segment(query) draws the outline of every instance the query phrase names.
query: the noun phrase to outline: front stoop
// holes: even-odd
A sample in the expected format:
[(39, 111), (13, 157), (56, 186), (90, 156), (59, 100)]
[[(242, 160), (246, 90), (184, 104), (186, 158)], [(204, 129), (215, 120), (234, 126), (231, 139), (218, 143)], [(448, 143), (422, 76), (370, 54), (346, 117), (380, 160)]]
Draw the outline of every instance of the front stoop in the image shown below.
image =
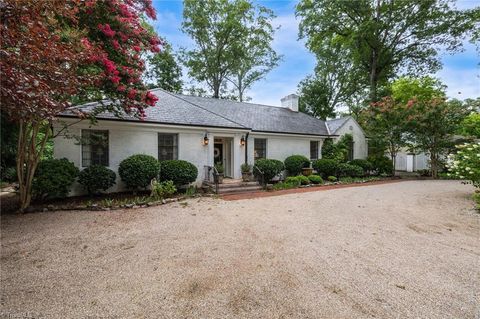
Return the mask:
[[(250, 182), (236, 181), (234, 182), (230, 181), (226, 183), (219, 184), (219, 188), (218, 193), (220, 195), (226, 194), (241, 193), (245, 193), (254, 192), (258, 191), (262, 189), (258, 182)], [(204, 182), (204, 187), (207, 187), (215, 191), (215, 185), (211, 183)]]

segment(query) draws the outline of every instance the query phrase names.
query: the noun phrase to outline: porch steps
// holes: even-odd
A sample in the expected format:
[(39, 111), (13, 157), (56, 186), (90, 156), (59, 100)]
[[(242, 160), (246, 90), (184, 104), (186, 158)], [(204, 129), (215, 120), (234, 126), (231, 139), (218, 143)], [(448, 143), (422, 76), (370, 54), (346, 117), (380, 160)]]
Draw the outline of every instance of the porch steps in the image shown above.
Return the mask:
[[(219, 184), (219, 188), (218, 193), (219, 195), (237, 193), (243, 193), (254, 192), (262, 189), (262, 187), (257, 183), (259, 182), (244, 182), (241, 181), (237, 182), (230, 182)], [(212, 183), (208, 183), (204, 182), (204, 186), (209, 187), (214, 190), (216, 186)]]

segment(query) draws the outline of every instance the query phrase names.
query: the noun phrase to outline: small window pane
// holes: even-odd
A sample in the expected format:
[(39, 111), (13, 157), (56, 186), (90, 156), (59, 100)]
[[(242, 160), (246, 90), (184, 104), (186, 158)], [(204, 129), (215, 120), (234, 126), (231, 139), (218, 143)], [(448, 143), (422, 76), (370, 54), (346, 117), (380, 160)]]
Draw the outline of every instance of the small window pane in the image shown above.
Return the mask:
[(255, 138), (254, 141), (254, 160), (260, 159), (262, 158), (266, 158), (266, 139), (259, 139)]
[(171, 160), (178, 159), (178, 134), (170, 134), (158, 133), (158, 158), (161, 162), (161, 160)]
[(318, 158), (318, 148), (319, 142), (317, 141), (310, 141), (310, 159), (313, 160), (317, 160)]
[(106, 130), (82, 130), (82, 166), (87, 167), (93, 165), (98, 165), (109, 166), (109, 132)]

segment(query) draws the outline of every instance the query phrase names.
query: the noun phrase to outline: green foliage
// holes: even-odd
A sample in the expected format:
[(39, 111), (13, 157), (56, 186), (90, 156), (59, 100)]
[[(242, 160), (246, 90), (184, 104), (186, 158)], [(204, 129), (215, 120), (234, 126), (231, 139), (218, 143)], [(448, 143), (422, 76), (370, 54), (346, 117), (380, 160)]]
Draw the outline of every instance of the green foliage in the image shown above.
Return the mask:
[(279, 182), (273, 185), (273, 187), (274, 190), (279, 190), (288, 189), (297, 188), (300, 184), (295, 183)]
[(473, 200), (476, 202), (476, 208), (479, 212), (480, 210), (480, 193), (477, 192), (472, 195)]
[(95, 194), (102, 190), (105, 191), (111, 187), (115, 184), (116, 176), (115, 172), (101, 165), (93, 165), (86, 168), (80, 172), (78, 181), (89, 194)]
[(317, 175), (309, 175), (308, 177), (309, 181), (313, 184), (322, 184), (323, 182), (323, 180), (321, 176)]
[(126, 184), (127, 188), (135, 190), (139, 188), (146, 188), (150, 183), (152, 179), (157, 177), (160, 169), (160, 165), (157, 159), (152, 156), (143, 154), (137, 154), (131, 156), (124, 160), (120, 163), (118, 171), (122, 181)]
[(336, 182), (337, 181), (337, 177), (335, 176), (328, 176), (328, 178), (327, 178), (329, 182)]
[(214, 98), (219, 98), (222, 86), (226, 86), (227, 77), (235, 87), (238, 92), (239, 99), (243, 100), (244, 91), (257, 81), (264, 77), (266, 73), (278, 63), (278, 57), (271, 47), (274, 30), (271, 25), (273, 14), (271, 10), (261, 6), (255, 6), (248, 0), (224, 1), (208, 1), (184, 0), (182, 30), (194, 40), (195, 46), (190, 50), (183, 50), (182, 59), (185, 65), (189, 70), (189, 75), (197, 81), (205, 83), (211, 90)]
[(300, 181), (301, 185), (309, 185), (310, 183), (310, 181), (308, 177), (303, 175), (299, 175), (295, 177), (296, 179)]
[(164, 40), (163, 42), (161, 51), (150, 56), (148, 60), (148, 64), (147, 77), (154, 83), (150, 87), (161, 88), (172, 93), (181, 93), (183, 84), (182, 79), (182, 73), (181, 68), (178, 64), (174, 55), (170, 44)]
[(448, 170), (452, 175), (460, 179), (466, 180), (471, 182), (475, 187), (480, 188), (480, 142), (476, 142), (472, 143), (465, 143), (457, 146), (458, 150), (455, 154), (449, 154), (449, 160), (447, 164)]
[(369, 156), (367, 160), (372, 164), (373, 168), (377, 175), (385, 174), (388, 176), (392, 175), (393, 173), (392, 160), (385, 156)]
[(355, 159), (351, 161), (350, 160), (349, 164), (358, 166), (362, 168), (364, 173), (365, 174), (369, 174), (367, 173), (374, 169), (372, 163), (367, 160), (361, 159)]
[(198, 170), (196, 166), (188, 161), (180, 160), (167, 160), (160, 162), (160, 180), (163, 181), (169, 180), (173, 181), (174, 185), (179, 186), (187, 185), (193, 182), (197, 179), (198, 174)]
[(312, 165), (319, 175), (325, 178), (332, 175), (336, 175), (338, 166), (338, 161), (337, 161), (333, 159), (320, 159), (315, 161), (314, 161)]
[[(267, 183), (272, 180), (275, 176), (279, 175), (285, 168), (283, 162), (273, 159), (258, 159), (253, 166), (258, 168), (264, 175), (264, 182)], [(256, 177), (261, 178), (257, 169), (254, 169), (253, 171)]]
[(241, 172), (244, 173), (250, 173), (252, 169), (252, 165), (251, 165), (247, 163), (243, 163), (241, 166)]
[(303, 168), (309, 167), (310, 163), (309, 159), (302, 155), (294, 155), (287, 157), (284, 162), (285, 169), (287, 170), (288, 174), (293, 176), (297, 175), (301, 173)]
[(155, 179), (153, 179), (151, 183), (151, 197), (155, 198), (157, 200), (167, 198), (171, 196), (176, 193), (177, 189), (173, 181), (169, 180), (161, 182), (159, 182)]
[(459, 134), (466, 136), (472, 136), (470, 137), (480, 138), (480, 113), (476, 112), (469, 115), (460, 123)]
[(38, 166), (33, 180), (32, 191), (34, 197), (41, 198), (61, 198), (67, 196), (73, 183), (79, 172), (78, 168), (71, 162), (64, 158), (62, 159), (50, 159), (41, 161)]
[(364, 171), (362, 167), (356, 165), (352, 165), (347, 163), (339, 163), (337, 169), (337, 175), (341, 177), (346, 177), (344, 176), (351, 177), (360, 177), (364, 175)]
[(329, 138), (325, 140), (322, 149), (322, 159), (332, 159), (338, 162), (344, 162), (348, 160), (349, 148), (353, 140), (353, 136), (350, 134), (346, 134), (342, 136), (335, 144), (334, 140)]
[(442, 47), (450, 51), (461, 50), (463, 35), (474, 29), (473, 23), (477, 18), (469, 11), (456, 10), (448, 1), (422, 1), (421, 6), (409, 1), (374, 1), (362, 0), (354, 1), (302, 0), (297, 5), (296, 14), (300, 19), (300, 38), (306, 38), (308, 49), (314, 53), (319, 61), (332, 58), (327, 49), (334, 43), (340, 43), (340, 49), (337, 55), (348, 57), (352, 62), (352, 67), (346, 70), (340, 69), (337, 73), (346, 72), (351, 74), (349, 84), (356, 87), (359, 83), (369, 88), (370, 102), (375, 102), (379, 94), (379, 89), (395, 76), (400, 68), (412, 73), (432, 73), (442, 67), (435, 48)]
[(14, 182), (17, 180), (17, 176), (16, 167), (9, 167), (5, 168), (2, 168), (1, 176), (1, 180), (4, 181), (10, 182)]
[(186, 190), (185, 189), (185, 194), (187, 197), (191, 197), (195, 195), (197, 192), (197, 188), (194, 186), (188, 186)]
[(301, 185), (301, 180), (296, 177), (298, 176), (290, 176), (286, 178), (285, 183), (294, 186), (292, 187), (297, 187)]
[(223, 164), (218, 163), (214, 165), (215, 168), (219, 174), (224, 174), (224, 168)]

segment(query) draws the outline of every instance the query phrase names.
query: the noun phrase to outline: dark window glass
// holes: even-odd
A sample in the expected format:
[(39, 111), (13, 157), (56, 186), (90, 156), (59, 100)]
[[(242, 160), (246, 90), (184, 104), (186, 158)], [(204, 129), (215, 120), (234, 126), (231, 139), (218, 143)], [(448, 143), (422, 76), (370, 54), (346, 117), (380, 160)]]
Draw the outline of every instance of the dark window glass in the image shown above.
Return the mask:
[(354, 142), (352, 139), (349, 143), (348, 148), (348, 160), (350, 161), (354, 159)]
[(178, 134), (172, 134), (158, 133), (158, 158), (160, 161), (165, 160), (173, 160), (178, 159)]
[(93, 165), (98, 165), (109, 166), (109, 132), (106, 130), (82, 130), (82, 166), (87, 167)]
[(310, 159), (313, 160), (317, 160), (318, 158), (318, 150), (319, 142), (317, 141), (310, 141)]
[(261, 139), (255, 138), (254, 141), (254, 160), (260, 159), (262, 158), (266, 158), (266, 139)]

